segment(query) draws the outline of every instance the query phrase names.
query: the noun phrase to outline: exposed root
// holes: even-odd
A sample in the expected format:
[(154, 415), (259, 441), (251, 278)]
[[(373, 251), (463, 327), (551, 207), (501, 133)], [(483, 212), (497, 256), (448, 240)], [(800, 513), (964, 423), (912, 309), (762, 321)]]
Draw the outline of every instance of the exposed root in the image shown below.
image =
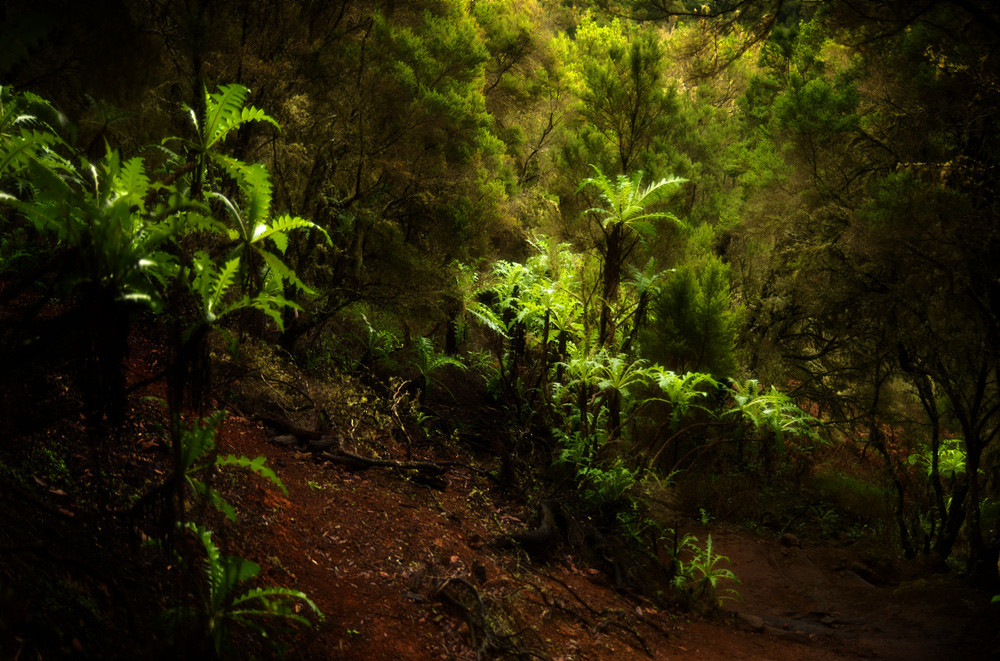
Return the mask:
[(426, 461), (399, 461), (366, 457), (342, 449), (342, 438), (338, 435), (326, 435), (319, 431), (307, 429), (297, 425), (286, 418), (274, 415), (258, 414), (258, 419), (285, 433), (270, 439), (277, 444), (297, 448), (312, 453), (315, 458), (361, 470), (374, 467), (390, 468), (401, 471), (414, 480), (422, 484), (443, 490), (447, 485), (444, 475), (451, 464)]
[(535, 658), (550, 661), (551, 657), (544, 651), (544, 645), (542, 651), (525, 647), (519, 640), (527, 634), (534, 634), (534, 638), (541, 644), (541, 638), (532, 628), (527, 627), (518, 632), (506, 633), (497, 630), (487, 611), (487, 606), (481, 594), (472, 584), (462, 578), (452, 577), (445, 580), (435, 591), (435, 596), (458, 613), (468, 625), (471, 645), (475, 651), (478, 659), (495, 657), (506, 658)]

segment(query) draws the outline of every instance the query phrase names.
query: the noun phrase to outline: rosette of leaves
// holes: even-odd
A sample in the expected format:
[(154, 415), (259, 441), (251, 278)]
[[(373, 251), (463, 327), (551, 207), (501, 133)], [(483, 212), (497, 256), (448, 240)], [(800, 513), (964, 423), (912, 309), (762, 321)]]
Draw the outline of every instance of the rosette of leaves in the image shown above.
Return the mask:
[[(330, 242), (329, 233), (311, 221), (290, 214), (272, 216), (272, 186), (268, 169), (262, 163), (247, 163), (221, 151), (222, 144), (238, 129), (252, 122), (267, 122), (278, 128), (276, 120), (257, 108), (245, 104), (250, 91), (242, 85), (222, 85), (215, 94), (205, 93), (202, 117), (193, 109), (187, 108), (195, 134), (195, 139), (169, 138), (163, 143), (178, 142), (194, 157), (177, 172), (191, 171), (191, 195), (198, 197), (203, 195), (223, 208), (230, 222), (222, 228), (228, 240), (224, 257), (219, 264), (205, 251), (197, 253), (192, 263), (192, 286), (200, 300), (203, 320), (209, 324), (234, 311), (248, 307), (256, 308), (274, 320), (279, 329), (283, 329), (282, 308), (302, 308), (285, 295), (288, 290), (310, 295), (314, 293), (282, 259), (289, 245), (289, 233), (296, 230), (318, 231)], [(239, 192), (235, 199), (225, 195), (216, 180), (227, 180), (236, 182)], [(277, 286), (264, 286), (268, 279), (277, 280)]]

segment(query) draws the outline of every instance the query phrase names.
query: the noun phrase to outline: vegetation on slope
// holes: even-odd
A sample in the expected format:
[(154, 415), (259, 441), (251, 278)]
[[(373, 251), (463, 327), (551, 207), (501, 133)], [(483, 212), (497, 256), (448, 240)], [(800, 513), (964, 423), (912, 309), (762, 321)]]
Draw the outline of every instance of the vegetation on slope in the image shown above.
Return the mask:
[[(227, 405), (322, 460), (396, 470), (440, 488), (449, 465), (414, 455), (419, 442), (436, 439), (461, 456), (476, 454), (485, 476), (545, 514), (536, 530), (504, 533), (496, 542), (544, 560), (561, 544), (590, 550), (619, 590), (657, 603), (716, 604), (732, 578), (711, 549), (678, 529), (676, 510), (727, 516), (783, 533), (807, 521), (824, 536), (873, 537), (936, 568), (954, 567), (995, 586), (1000, 545), (1000, 336), (997, 286), (997, 13), (989, 3), (933, 0), (897, 8), (878, 3), (727, 2), (515, 3), (162, 2), (85, 10), (65, 2), (61, 12), (17, 2), (5, 9), (0, 77), (0, 409), (12, 427), (0, 464), (8, 502), (54, 523), (35, 537), (26, 514), (15, 516), (0, 574), (15, 590), (72, 591), (54, 570), (23, 573), (36, 561), (50, 568), (73, 562), (63, 553), (42, 551), (62, 530), (93, 541), (80, 573), (106, 586), (127, 584), (93, 573), (102, 535), (130, 560), (122, 571), (139, 587), (143, 570), (185, 564), (186, 574), (168, 574), (170, 602), (152, 601), (127, 625), (135, 636), (163, 609), (162, 649), (226, 655), (234, 624), (266, 634), (263, 619), (307, 624), (322, 616), (309, 596), (293, 588), (253, 584), (261, 566), (220, 549), (209, 530), (239, 517), (214, 484), (223, 469), (244, 469), (282, 485), (263, 459), (220, 454), (214, 437)], [(356, 379), (345, 404), (293, 386), (300, 368), (274, 373), (280, 354), (318, 379)], [(405, 456), (379, 456), (345, 445), (362, 423), (395, 430)], [(250, 394), (217, 372), (251, 364), (261, 350), (273, 358), (256, 367), (271, 394)], [(142, 438), (157, 438), (164, 455), (141, 466), (124, 458)], [(32, 621), (0, 631), (22, 641), (63, 626)], [(102, 615), (77, 591), (68, 607), (89, 629)], [(155, 366), (136, 376), (134, 346), (163, 351)], [(82, 509), (67, 514), (59, 499), (68, 493)], [(60, 630), (56, 650), (79, 639)], [(777, 493), (789, 496), (788, 508), (771, 507)]]

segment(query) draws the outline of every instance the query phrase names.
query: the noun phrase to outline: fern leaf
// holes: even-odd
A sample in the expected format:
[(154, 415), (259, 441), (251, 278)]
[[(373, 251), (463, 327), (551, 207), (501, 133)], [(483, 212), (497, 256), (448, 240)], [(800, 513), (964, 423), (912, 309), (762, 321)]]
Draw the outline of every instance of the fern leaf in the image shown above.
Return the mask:
[[(313, 623), (295, 612), (294, 602), (302, 602), (315, 614), (318, 620), (324, 620), (324, 615), (315, 603), (304, 593), (298, 590), (280, 587), (263, 587), (249, 590), (238, 597), (233, 602), (232, 617), (240, 619), (247, 616), (273, 616), (285, 618), (309, 626)], [(246, 608), (253, 602), (259, 602), (263, 608)], [(237, 610), (236, 606), (245, 606)]]
[(218, 549), (211, 538), (211, 531), (191, 522), (182, 525), (183, 528), (192, 532), (199, 540), (206, 553), (206, 572), (211, 592), (216, 592), (221, 581), (220, 561), (221, 555)]
[(251, 471), (270, 481), (283, 491), (287, 495), (287, 490), (277, 475), (271, 468), (266, 465), (266, 457), (260, 456), (254, 459), (244, 456), (229, 455), (216, 460), (216, 466), (225, 466), (229, 465), (241, 467)]
[(234, 281), (241, 261), (239, 257), (234, 257), (227, 262), (222, 270), (214, 280), (213, 290), (207, 304), (206, 310), (210, 316), (214, 307), (220, 302), (222, 297)]
[(227, 235), (230, 240), (234, 240), (238, 237), (238, 233), (228, 228), (222, 223), (214, 218), (200, 213), (185, 213), (178, 227), (182, 233), (204, 231), (216, 232)]
[(332, 246), (332, 241), (325, 229), (306, 219), (285, 214), (275, 219), (264, 231), (259, 234), (255, 234), (254, 240), (256, 241), (265, 239), (277, 233), (284, 233), (296, 229), (315, 229), (320, 231)]
[(223, 132), (227, 134), (234, 129), (248, 122), (265, 121), (271, 124), (280, 131), (280, 127), (277, 121), (262, 110), (252, 106), (243, 107), (238, 115), (229, 115), (224, 120), (225, 124), (222, 128)]
[(476, 301), (474, 301), (468, 304), (467, 309), (470, 314), (481, 323), (502, 337), (508, 337), (507, 333), (499, 316), (489, 307)]
[(273, 321), (280, 332), (285, 332), (284, 321), (281, 312), (282, 306), (270, 297), (265, 297), (259, 296), (251, 301), (246, 301), (249, 306), (259, 310), (265, 314)]
[(254, 225), (263, 222), (269, 217), (272, 198), (272, 187), (268, 171), (264, 165), (257, 163), (244, 168), (241, 184), (244, 194), (247, 199), (247, 212), (245, 216), (250, 224)]
[(258, 254), (262, 256), (270, 269), (281, 280), (290, 282), (294, 286), (301, 291), (308, 294), (314, 293), (313, 290), (300, 280), (295, 272), (282, 261), (277, 255), (265, 250), (258, 250)]
[(215, 152), (209, 152), (209, 157), (222, 168), (231, 177), (237, 181), (242, 183), (250, 170), (258, 164), (250, 164), (228, 155)]
[(199, 495), (206, 499), (211, 504), (228, 518), (232, 522), (237, 521), (236, 512), (232, 505), (225, 500), (217, 491), (208, 486), (203, 481), (191, 479), (189, 483)]
[(0, 153), (0, 175), (8, 169), (19, 169), (25, 166), (31, 159), (37, 150), (48, 147), (57, 141), (57, 137), (50, 133), (23, 129), (19, 135), (9, 139), (8, 143)]
[(219, 85), (219, 91), (214, 94), (205, 93), (205, 118), (202, 133), (203, 148), (207, 150), (226, 137), (229, 131), (237, 125), (232, 119), (234, 115), (238, 117), (246, 98), (249, 94), (249, 89), (239, 84)]
[(284, 332), (284, 321), (281, 314), (282, 308), (290, 308), (301, 311), (304, 309), (296, 303), (281, 296), (266, 294), (261, 294), (252, 300), (248, 300), (246, 304), (263, 312), (273, 320), (280, 331)]
[(150, 181), (147, 175), (141, 158), (137, 157), (131, 159), (121, 166), (119, 173), (114, 179), (115, 186), (122, 198), (126, 199), (128, 206), (137, 206), (141, 209), (145, 210), (144, 199), (150, 187)]
[(278, 251), (283, 255), (286, 253), (288, 245), (288, 235), (283, 232), (272, 232), (270, 237)]

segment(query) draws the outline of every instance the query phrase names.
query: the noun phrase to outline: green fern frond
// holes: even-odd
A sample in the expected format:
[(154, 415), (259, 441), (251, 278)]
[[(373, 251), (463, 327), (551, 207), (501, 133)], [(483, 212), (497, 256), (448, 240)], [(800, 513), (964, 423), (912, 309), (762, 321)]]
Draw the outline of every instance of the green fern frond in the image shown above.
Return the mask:
[(669, 177), (653, 183), (645, 188), (641, 188), (642, 172), (637, 172), (631, 178), (620, 174), (614, 183), (596, 166), (590, 166), (596, 171), (596, 176), (584, 180), (581, 184), (580, 190), (588, 185), (596, 186), (606, 206), (588, 209), (583, 213), (596, 213), (602, 216), (602, 225), (617, 224), (624, 224), (649, 237), (655, 232), (655, 227), (647, 221), (663, 218), (682, 224), (672, 213), (644, 211), (647, 207), (659, 201), (676, 186), (688, 180), (678, 177)]
[(257, 251), (264, 259), (267, 265), (276, 276), (282, 280), (289, 282), (298, 289), (307, 294), (313, 294), (313, 290), (300, 280), (296, 273), (289, 267), (276, 255), (270, 252), (263, 250)]
[(223, 123), (220, 129), (223, 135), (228, 135), (232, 130), (250, 122), (265, 121), (271, 124), (280, 131), (280, 126), (274, 118), (266, 114), (264, 111), (253, 106), (249, 106), (241, 109), (238, 115), (228, 115), (223, 118)]
[(260, 456), (254, 459), (245, 456), (227, 455), (216, 460), (215, 464), (218, 466), (235, 466), (247, 469), (270, 481), (283, 491), (287, 495), (288, 492), (282, 482), (274, 471), (266, 465), (266, 457)]
[(238, 84), (229, 85), (220, 85), (218, 92), (211, 94), (205, 91), (205, 112), (204, 121), (201, 131), (203, 146), (206, 150), (227, 137), (229, 131), (239, 125), (232, 117), (238, 117), (248, 94), (250, 89)]
[(212, 217), (199, 212), (190, 212), (184, 214), (178, 222), (178, 230), (183, 233), (204, 231), (217, 233), (227, 235), (230, 240), (236, 239), (238, 235), (219, 221)]
[(22, 129), (19, 135), (11, 137), (3, 141), (5, 143), (0, 151), (0, 174), (5, 173), (8, 169), (18, 170), (26, 166), (36, 155), (36, 151), (53, 146), (59, 139), (52, 133), (26, 129)]
[(188, 483), (196, 493), (221, 512), (233, 523), (237, 520), (236, 512), (232, 505), (225, 500), (218, 492), (207, 485), (202, 481), (191, 478)]
[(490, 307), (476, 301), (473, 301), (467, 304), (467, 311), (476, 319), (481, 323), (499, 335), (506, 338), (508, 335), (501, 319)]
[(254, 226), (265, 221), (269, 217), (272, 199), (272, 186), (267, 168), (263, 164), (257, 163), (243, 169), (242, 178), (240, 184), (246, 199), (246, 217), (250, 226)]
[(280, 587), (263, 587), (250, 590), (234, 600), (233, 606), (245, 605), (255, 601), (260, 602), (264, 609), (234, 609), (231, 614), (235, 617), (250, 615), (278, 616), (309, 626), (312, 624), (308, 619), (295, 613), (294, 607), (297, 602), (304, 603), (316, 616), (318, 620), (323, 620), (324, 616), (316, 604), (303, 592), (298, 590)]
[(223, 268), (213, 280), (212, 290), (207, 305), (207, 311), (211, 314), (213, 308), (218, 305), (225, 293), (233, 283), (239, 270), (240, 262), (240, 258), (236, 257), (227, 261)]
[(296, 229), (315, 229), (321, 232), (329, 243), (332, 245), (332, 241), (327, 231), (323, 228), (313, 222), (303, 218), (289, 215), (286, 214), (272, 220), (271, 224), (258, 235), (255, 231), (254, 241), (262, 240), (279, 233), (284, 233)]
[(124, 163), (120, 168), (118, 174), (114, 176), (114, 186), (121, 198), (125, 200), (129, 206), (137, 206), (141, 209), (145, 210), (145, 197), (150, 188), (150, 181), (145, 172), (145, 168), (141, 158), (135, 157)]
[(265, 314), (274, 321), (279, 331), (284, 331), (284, 321), (280, 312), (285, 308), (290, 308), (301, 311), (303, 309), (300, 305), (281, 296), (263, 293), (252, 299), (245, 299), (242, 304), (259, 310)]
[[(201, 136), (203, 151), (208, 151), (217, 144), (223, 141), (235, 130), (249, 122), (266, 121), (280, 129), (278, 122), (262, 111), (252, 106), (244, 107), (244, 103), (249, 95), (249, 89), (239, 84), (219, 85), (219, 91), (213, 94), (205, 93), (205, 115), (203, 124), (198, 131)], [(196, 129), (199, 125), (195, 120)]]

